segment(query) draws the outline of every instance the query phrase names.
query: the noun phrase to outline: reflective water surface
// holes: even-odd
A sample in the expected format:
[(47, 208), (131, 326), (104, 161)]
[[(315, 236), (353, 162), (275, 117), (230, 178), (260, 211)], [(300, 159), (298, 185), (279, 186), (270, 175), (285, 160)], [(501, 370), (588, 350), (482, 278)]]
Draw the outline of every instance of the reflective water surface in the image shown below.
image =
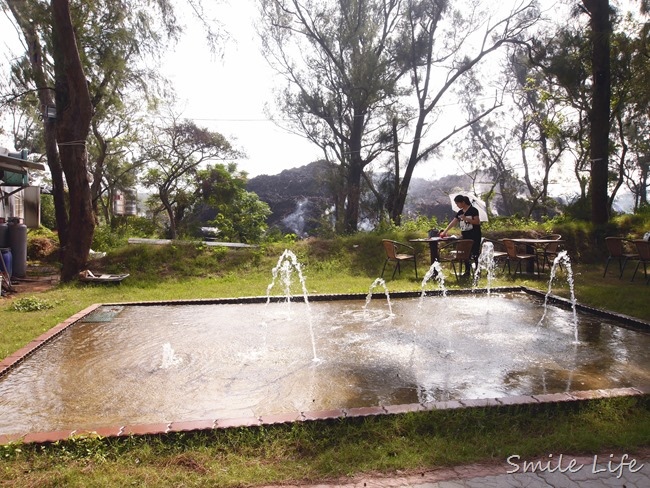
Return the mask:
[[(550, 305), (542, 323), (543, 301), (519, 292), (503, 294), (391, 299), (392, 315), (385, 300), (374, 298), (365, 309), (363, 300), (348, 300), (288, 303), (207, 305), (102, 306), (0, 378), (0, 433), (19, 433), (171, 421), (239, 417), (279, 413), (469, 398), (481, 398), (650, 385), (650, 335), (618, 327), (615, 322), (584, 314), (578, 316), (578, 344), (574, 339), (573, 312)], [(314, 344), (309, 330), (313, 324)]]

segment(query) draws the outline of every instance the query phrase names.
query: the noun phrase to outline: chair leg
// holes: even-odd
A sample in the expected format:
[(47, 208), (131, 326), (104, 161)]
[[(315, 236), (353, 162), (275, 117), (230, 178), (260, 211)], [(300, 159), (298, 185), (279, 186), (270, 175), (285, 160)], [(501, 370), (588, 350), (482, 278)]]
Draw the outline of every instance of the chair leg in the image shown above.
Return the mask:
[(515, 278), (517, 274), (517, 270), (519, 273), (521, 277), (523, 274), (522, 260), (518, 260), (517, 262), (517, 266), (515, 270)]
[(384, 263), (381, 275), (382, 279), (388, 262), (390, 260), (386, 259)]
[(458, 276), (455, 264), (455, 262), (453, 261), (451, 262), (454, 273), (457, 281), (458, 281)]
[(396, 272), (400, 271), (399, 272), (401, 276), (400, 262), (398, 261), (400, 260), (396, 261), (396, 264), (394, 268), (394, 269), (391, 280), (392, 279), (394, 279)]
[[(635, 277), (640, 265), (642, 264), (642, 261), (639, 261), (637, 264), (637, 265), (630, 281), (633, 282), (635, 278)], [(645, 267), (645, 263), (643, 263), (644, 265), (644, 269)]]
[(414, 255), (414, 260), (413, 258), (414, 263), (415, 275), (417, 281), (418, 279), (417, 266), (417, 262), (415, 257)]
[(621, 279), (623, 275), (628, 259), (626, 258), (623, 259), (619, 258), (619, 264), (620, 272), (619, 279)]
[(606, 261), (606, 264), (605, 269), (603, 274), (603, 278), (605, 277), (608, 269), (609, 264), (611, 260), (611, 257), (608, 257)]

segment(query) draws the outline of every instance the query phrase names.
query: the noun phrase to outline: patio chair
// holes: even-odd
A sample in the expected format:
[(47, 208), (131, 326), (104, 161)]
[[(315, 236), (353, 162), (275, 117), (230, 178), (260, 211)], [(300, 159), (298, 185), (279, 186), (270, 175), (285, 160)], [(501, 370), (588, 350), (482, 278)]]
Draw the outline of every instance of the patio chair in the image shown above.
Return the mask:
[[(447, 262), (452, 264), (452, 267), (457, 280), (459, 279), (459, 275), (458, 271), (463, 271), (463, 264), (465, 267), (465, 274), (469, 274), (471, 272), (470, 267), (471, 254), (473, 243), (473, 239), (460, 239), (458, 240), (452, 241), (441, 248), (441, 253), (438, 260), (442, 263)], [(456, 263), (459, 263), (459, 269), (456, 268)]]
[(646, 280), (646, 284), (650, 283), (650, 279), (648, 278), (647, 265), (650, 261), (650, 241), (642, 240), (633, 240), (634, 243), (638, 252), (638, 262), (631, 280), (633, 282), (640, 265), (643, 264), (644, 274)]
[[(542, 265), (541, 267), (543, 273), (547, 264), (549, 264), (549, 269), (557, 256), (560, 250), (560, 242), (553, 242), (545, 245), (541, 248), (537, 249), (538, 259), (542, 261)], [(562, 236), (559, 234), (550, 234), (541, 238), (544, 239), (553, 239), (557, 241), (561, 240)]]
[(382, 243), (386, 253), (386, 257), (381, 275), (382, 279), (388, 262), (394, 262), (395, 264), (392, 276), (393, 279), (397, 271), (401, 272), (401, 263), (407, 261), (412, 261), (414, 266), (416, 279), (418, 279), (417, 270), (416, 254), (414, 249), (412, 246), (393, 240), (383, 239)]
[(607, 258), (603, 277), (605, 277), (610, 263), (613, 260), (617, 260), (619, 265), (619, 280), (622, 276), (626, 265), (629, 260), (635, 260), (639, 258), (639, 254), (630, 252), (625, 248), (633, 243), (632, 242), (622, 237), (606, 237), (605, 241), (609, 255)]
[(518, 271), (521, 275), (523, 272), (522, 267), (522, 263), (530, 263), (532, 266), (532, 270), (534, 273), (535, 263), (537, 266), (537, 271), (539, 275), (539, 262), (537, 254), (532, 253), (520, 253), (517, 246), (517, 243), (511, 239), (503, 239), (500, 241), (504, 244), (507, 254), (508, 254), (507, 263), (509, 274), (511, 274), (511, 263), (516, 263), (514, 274), (516, 275)]

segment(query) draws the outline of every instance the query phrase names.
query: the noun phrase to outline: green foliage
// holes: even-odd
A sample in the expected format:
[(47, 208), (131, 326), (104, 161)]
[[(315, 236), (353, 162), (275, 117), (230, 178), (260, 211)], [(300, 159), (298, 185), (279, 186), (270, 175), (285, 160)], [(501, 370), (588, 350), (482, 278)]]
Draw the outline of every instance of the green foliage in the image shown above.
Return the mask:
[(96, 227), (93, 237), (92, 250), (99, 251), (105, 252), (126, 245), (130, 237), (151, 238), (158, 238), (160, 230), (152, 219), (141, 217), (117, 217), (111, 225), (103, 224)]
[(438, 222), (436, 217), (429, 218), (423, 215), (419, 215), (414, 218), (407, 217), (403, 218), (400, 226), (395, 225), (393, 221), (389, 219), (382, 220), (378, 225), (374, 232), (374, 233), (383, 235), (388, 234), (404, 234), (427, 233), (431, 229), (439, 229), (443, 226)]
[(586, 198), (578, 198), (567, 205), (565, 209), (565, 214), (570, 218), (580, 220), (589, 221), (591, 218), (591, 202)]
[(100, 225), (95, 228), (92, 245), (92, 250), (104, 252), (111, 250), (126, 244), (128, 239), (128, 235), (120, 229), (113, 229), (108, 225)]
[(56, 222), (54, 202), (53, 195), (43, 194), (40, 197), (40, 214), (41, 226), (51, 230), (56, 229)]
[(274, 226), (267, 230), (264, 236), (264, 242), (273, 243), (283, 243), (290, 244), (295, 242), (298, 240), (298, 236), (294, 233), (283, 233), (279, 228)]
[(516, 215), (512, 216), (502, 217), (491, 217), (489, 221), (481, 224), (482, 230), (483, 233), (490, 232), (498, 232), (515, 230), (520, 232), (524, 232), (540, 229), (540, 223), (534, 220)]
[(31, 237), (36, 237), (40, 238), (41, 237), (50, 239), (54, 240), (58, 240), (57, 234), (49, 228), (42, 225), (37, 228), (29, 229), (28, 234), (28, 239)]
[(266, 220), (271, 212), (268, 204), (260, 200), (256, 194), (245, 190), (246, 174), (238, 171), (236, 164), (232, 163), (226, 165), (218, 164), (197, 172), (195, 198), (190, 214), (185, 220), (184, 225), (190, 235), (199, 235), (198, 227), (205, 226), (215, 227), (219, 229), (219, 240), (249, 243), (258, 243), (263, 238), (267, 228)]
[(45, 310), (54, 308), (56, 304), (47, 299), (40, 298), (32, 296), (33, 297), (24, 297), (15, 299), (11, 304), (10, 309), (14, 311), (23, 312), (31, 312)]
[(613, 217), (610, 222), (610, 226), (616, 229), (617, 235), (621, 235), (630, 238), (642, 238), (645, 232), (650, 231), (650, 206), (647, 206), (635, 214), (624, 214)]
[(251, 192), (241, 191), (229, 202), (218, 207), (219, 212), (215, 218), (210, 224), (220, 229), (220, 237), (227, 241), (241, 242), (246, 243), (255, 243), (260, 242), (267, 228), (266, 219), (271, 213), (269, 206), (265, 202), (261, 201), (257, 195)]

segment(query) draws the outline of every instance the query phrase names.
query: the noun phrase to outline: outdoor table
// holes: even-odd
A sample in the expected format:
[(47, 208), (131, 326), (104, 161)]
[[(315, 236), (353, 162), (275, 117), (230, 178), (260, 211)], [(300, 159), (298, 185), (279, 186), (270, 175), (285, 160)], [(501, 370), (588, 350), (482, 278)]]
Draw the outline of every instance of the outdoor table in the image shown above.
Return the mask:
[[(542, 248), (546, 245), (552, 243), (564, 243), (563, 240), (550, 239), (528, 238), (513, 238), (512, 241), (519, 244), (524, 244), (526, 247), (526, 252), (529, 254), (536, 254), (536, 248)], [(527, 263), (527, 272), (534, 273), (534, 264), (531, 260), (531, 262)]]
[(457, 237), (453, 236), (454, 237), (435, 237), (421, 238), (409, 239), (409, 242), (416, 243), (428, 243), (430, 248), (431, 264), (433, 264), (439, 257), (439, 251), (438, 242), (445, 242), (457, 240)]

